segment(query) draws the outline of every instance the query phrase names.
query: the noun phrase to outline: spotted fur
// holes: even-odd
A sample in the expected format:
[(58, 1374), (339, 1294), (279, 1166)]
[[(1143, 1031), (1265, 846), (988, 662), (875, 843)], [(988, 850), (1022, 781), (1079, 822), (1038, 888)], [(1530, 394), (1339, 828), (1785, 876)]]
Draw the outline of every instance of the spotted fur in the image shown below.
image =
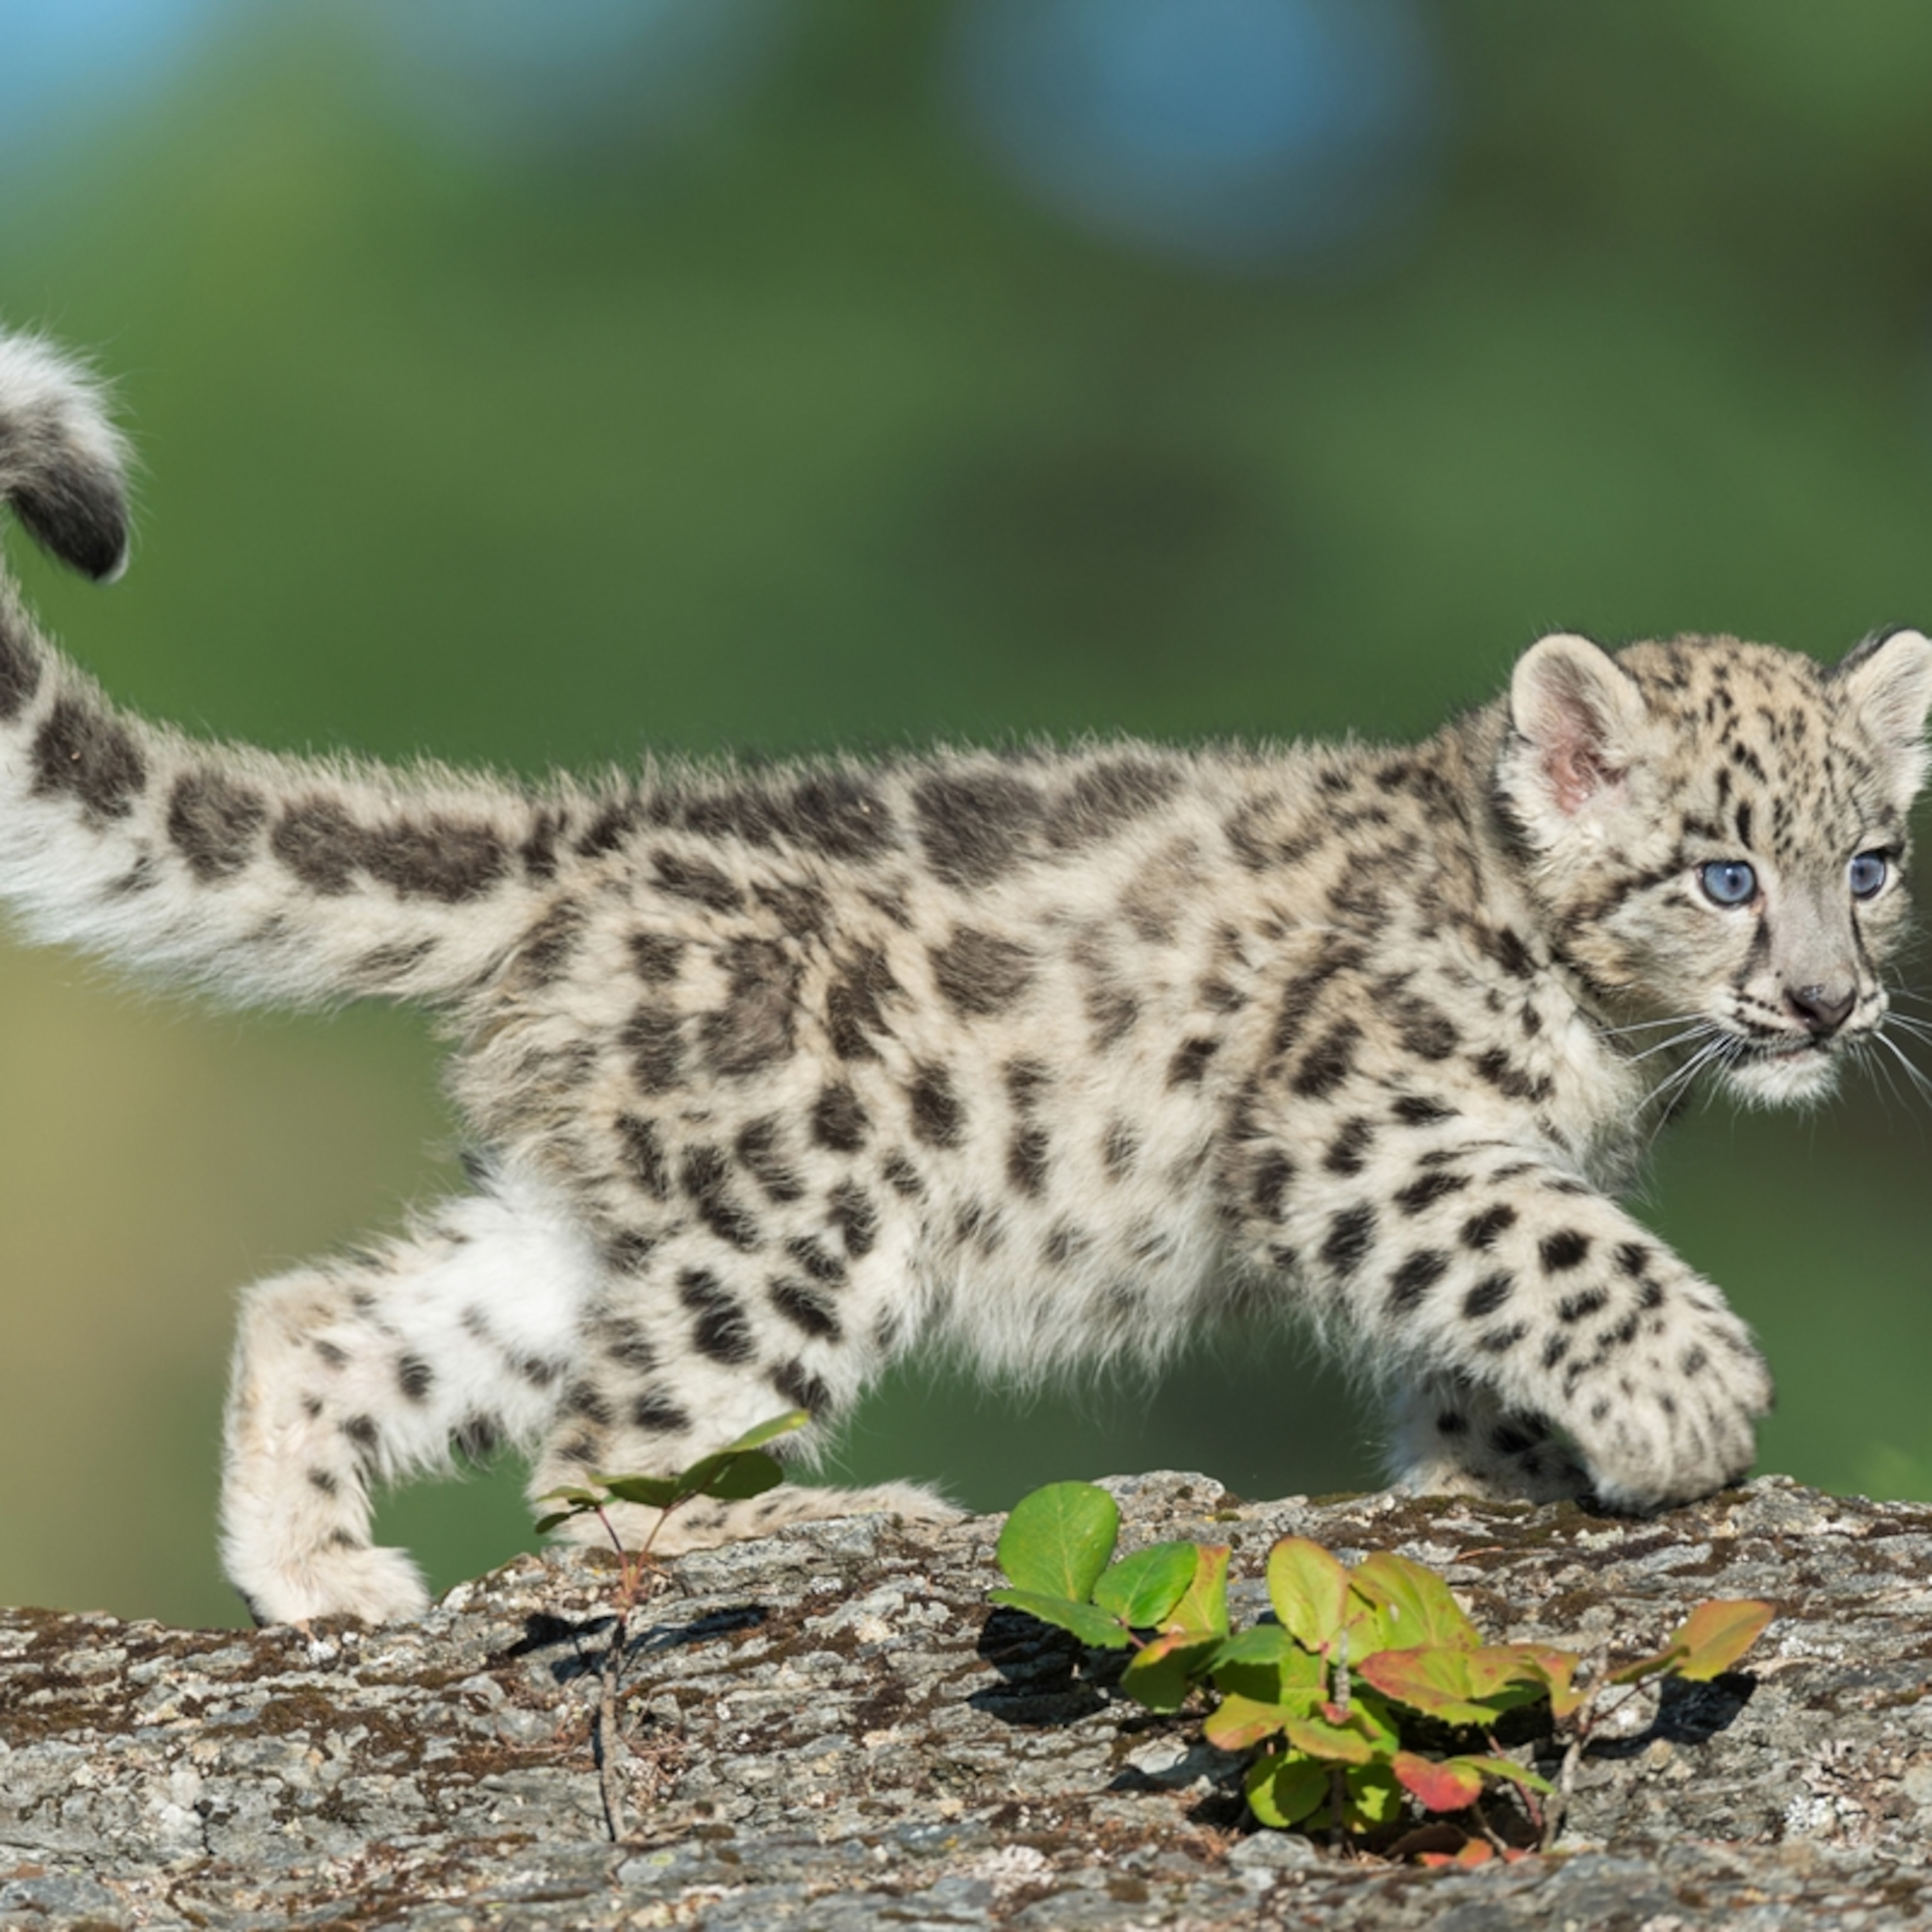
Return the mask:
[[(1726, 638), (1638, 644), (1616, 655), (1560, 635), (1525, 652), (1506, 696), (1415, 746), (1171, 749), (1134, 743), (760, 769), (653, 767), (599, 784), (524, 787), (472, 774), (290, 759), (190, 741), (118, 712), (0, 590), (0, 895), (28, 932), (248, 999), (326, 1002), (367, 992), (435, 1004), (458, 1039), (453, 1084), (476, 1143), (472, 1187), (401, 1240), (260, 1284), (246, 1298), (230, 1402), (223, 1530), (229, 1574), (263, 1618), (408, 1614), (424, 1600), (407, 1556), (369, 1540), (374, 1486), (501, 1442), (534, 1450), (536, 1491), (598, 1471), (674, 1468), (791, 1405), (828, 1430), (894, 1357), (946, 1348), (1010, 1383), (1109, 1356), (1154, 1358), (1230, 1312), (1299, 1318), (1388, 1386), (1397, 1473), (1410, 1486), (1660, 1508), (1740, 1476), (1772, 1390), (1763, 1362), (1719, 1294), (1616, 1203), (1662, 1110), (1704, 1070), (1751, 1101), (1815, 1099), (1882, 1023), (1932, 675), (1932, 644), (1910, 631), (1875, 638), (1837, 666)], [(42, 345), (0, 345), (0, 486), (33, 535), (81, 568), (110, 573), (125, 547), (116, 444), (88, 383)], [(678, 1516), (661, 1546), (681, 1546), (856, 1507), (942, 1512), (920, 1490), (798, 1490)]]

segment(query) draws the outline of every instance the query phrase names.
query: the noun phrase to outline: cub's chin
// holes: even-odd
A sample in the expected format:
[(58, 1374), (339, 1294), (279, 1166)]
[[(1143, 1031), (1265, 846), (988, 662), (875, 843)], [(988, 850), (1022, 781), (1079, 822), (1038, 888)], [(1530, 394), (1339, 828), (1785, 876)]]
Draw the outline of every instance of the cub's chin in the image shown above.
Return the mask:
[(1724, 1076), (1733, 1095), (1748, 1104), (1766, 1106), (1804, 1105), (1822, 1102), (1834, 1090), (1841, 1069), (1843, 1056), (1826, 1045), (1804, 1041), (1781, 1049), (1758, 1049), (1743, 1055), (1726, 1067)]

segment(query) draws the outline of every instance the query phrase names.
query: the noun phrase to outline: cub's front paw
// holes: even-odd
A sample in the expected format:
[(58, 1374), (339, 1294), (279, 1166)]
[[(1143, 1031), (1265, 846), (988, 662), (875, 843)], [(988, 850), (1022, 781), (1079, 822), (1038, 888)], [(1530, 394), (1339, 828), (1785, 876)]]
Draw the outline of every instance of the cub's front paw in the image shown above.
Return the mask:
[(230, 1576), (258, 1624), (296, 1623), (345, 1613), (373, 1624), (416, 1618), (427, 1610), (430, 1598), (420, 1574), (405, 1552), (392, 1548), (366, 1547), (316, 1552), (305, 1560), (288, 1561), (248, 1574), (231, 1559)]
[(1744, 1327), (1726, 1310), (1702, 1310), (1694, 1325), (1665, 1353), (1648, 1352), (1620, 1370), (1614, 1361), (1577, 1388), (1569, 1427), (1590, 1469), (1594, 1494), (1608, 1508), (1643, 1514), (1697, 1499), (1744, 1478), (1756, 1453), (1754, 1420), (1769, 1412), (1774, 1393), (1768, 1368)]

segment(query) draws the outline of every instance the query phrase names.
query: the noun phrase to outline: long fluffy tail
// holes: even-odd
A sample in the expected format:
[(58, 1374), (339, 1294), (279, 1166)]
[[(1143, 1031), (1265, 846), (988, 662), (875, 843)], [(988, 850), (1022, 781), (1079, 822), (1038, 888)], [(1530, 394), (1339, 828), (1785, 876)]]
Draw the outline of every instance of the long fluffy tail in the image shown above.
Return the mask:
[[(590, 810), (584, 800), (536, 800), (511, 785), (426, 768), (405, 772), (197, 743), (120, 712), (35, 628), (10, 580), (0, 572), (0, 900), (34, 936), (101, 952), (140, 971), (201, 983), (244, 999), (330, 1002), (365, 992), (431, 998), (457, 996), (490, 974), (543, 908), (569, 824)], [(0, 500), (51, 554), (98, 579), (118, 574), (128, 549), (124, 445), (108, 419), (98, 386), (80, 367), (36, 338), (0, 335)]]

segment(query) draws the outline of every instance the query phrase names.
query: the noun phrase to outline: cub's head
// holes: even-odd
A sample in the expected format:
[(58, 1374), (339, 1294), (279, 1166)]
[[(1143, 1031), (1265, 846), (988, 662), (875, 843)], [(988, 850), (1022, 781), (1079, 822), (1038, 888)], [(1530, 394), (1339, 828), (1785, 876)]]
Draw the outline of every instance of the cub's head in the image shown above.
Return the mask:
[(1815, 1099), (1829, 1090), (1850, 1046), (1870, 1036), (1888, 1010), (1881, 971), (1903, 934), (1908, 812), (1928, 765), (1922, 735), (1932, 695), (1932, 643), (1916, 630), (1876, 634), (1830, 669), (1798, 654), (1722, 638), (1641, 644), (1610, 656), (1580, 636), (1547, 636), (1526, 652), (1514, 670), (1496, 779), (1499, 806), (1525, 849), (1550, 942), (1628, 1031), (1619, 1036), (1633, 1054), (1656, 1047), (1658, 1064), (1708, 1065), (1744, 1098), (1767, 1102)]

